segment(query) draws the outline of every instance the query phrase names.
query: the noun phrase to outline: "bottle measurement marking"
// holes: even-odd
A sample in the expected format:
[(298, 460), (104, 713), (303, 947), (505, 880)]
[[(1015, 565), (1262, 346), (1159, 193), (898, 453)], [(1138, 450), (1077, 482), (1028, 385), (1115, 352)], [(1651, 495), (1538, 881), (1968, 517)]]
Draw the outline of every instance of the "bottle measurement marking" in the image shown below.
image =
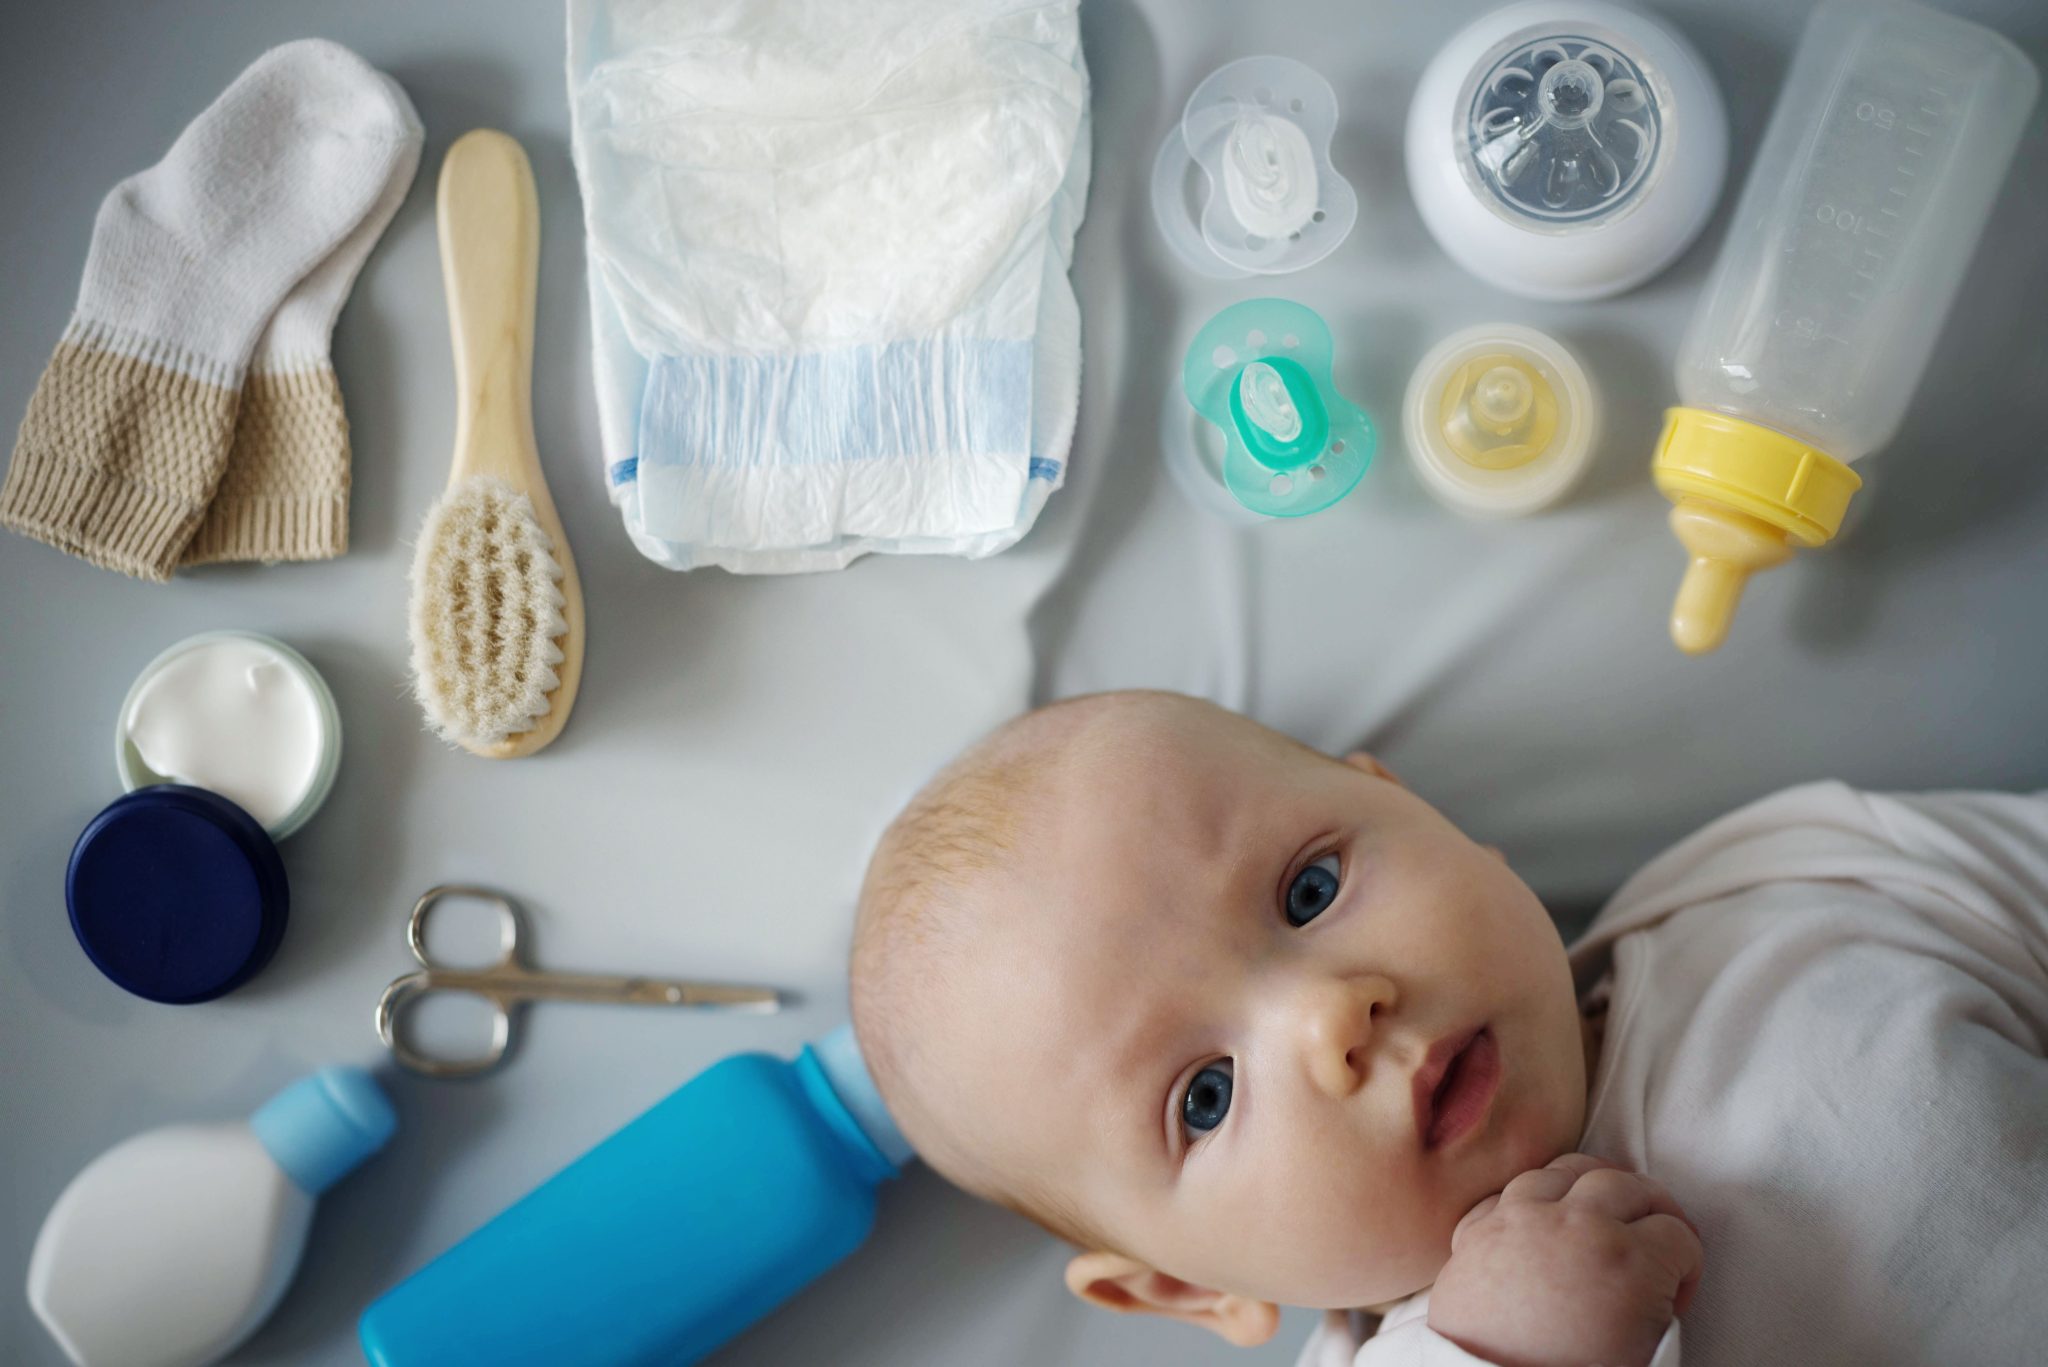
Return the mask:
[[(1857, 136), (1869, 138), (1866, 189), (1843, 185), (1841, 193), (1861, 205), (1825, 198), (1811, 207), (1814, 221), (1843, 235), (1847, 242), (1825, 233), (1810, 245), (1826, 252), (1850, 278), (1839, 285), (1842, 304), (1832, 315), (1825, 307), (1808, 313), (1789, 308), (1775, 316), (1774, 325), (1810, 348), (1831, 343), (1853, 349), (1874, 297), (1882, 291), (1902, 229), (1916, 213), (1921, 192), (1915, 183), (1931, 152), (1942, 152), (1954, 110), (1945, 89), (1923, 85), (1915, 115), (1911, 94), (1897, 105), (1879, 95), (1836, 107), (1869, 132)], [(1890, 184), (1882, 180), (1883, 157), (1889, 152), (1894, 164)], [(1821, 241), (1840, 242), (1838, 246), (1822, 248)], [(1875, 193), (1881, 183), (1889, 193), (1881, 196)]]

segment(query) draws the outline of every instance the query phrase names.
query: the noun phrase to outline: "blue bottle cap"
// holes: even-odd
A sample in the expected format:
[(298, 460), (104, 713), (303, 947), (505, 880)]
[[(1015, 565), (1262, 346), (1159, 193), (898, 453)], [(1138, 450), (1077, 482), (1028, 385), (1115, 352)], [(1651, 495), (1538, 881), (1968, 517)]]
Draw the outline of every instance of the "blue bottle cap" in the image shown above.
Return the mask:
[(289, 900), (287, 879), (276, 848), (259, 823), (233, 802), (207, 790), (181, 785), (160, 785), (139, 790), (114, 801), (90, 822), (72, 850), (66, 878), (66, 895), (72, 927), (87, 957), (113, 983), (142, 998), (168, 1004), (191, 1004), (216, 998), (247, 982), (271, 959), (286, 928)]
[(365, 1069), (337, 1066), (324, 1068), (291, 1084), (259, 1109), (248, 1122), (261, 1143), (293, 1182), (310, 1195), (319, 1195), (383, 1147), (396, 1129), (396, 1114), (388, 1099)]
[(851, 1024), (846, 1024), (814, 1043), (811, 1047), (834, 1093), (864, 1134), (893, 1166), (899, 1169), (916, 1155), (888, 1112), (863, 1058)]

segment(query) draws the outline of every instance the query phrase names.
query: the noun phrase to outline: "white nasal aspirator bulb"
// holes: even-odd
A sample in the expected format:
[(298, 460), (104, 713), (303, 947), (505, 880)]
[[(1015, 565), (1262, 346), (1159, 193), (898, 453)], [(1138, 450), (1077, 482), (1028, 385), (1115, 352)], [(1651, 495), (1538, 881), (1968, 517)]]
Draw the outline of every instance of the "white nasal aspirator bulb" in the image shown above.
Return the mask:
[(383, 1146), (397, 1124), (391, 1105), (367, 1073), (358, 1068), (326, 1068), (287, 1087), (245, 1122), (166, 1126), (129, 1138), (95, 1159), (62, 1191), (38, 1234), (28, 1269), (27, 1297), (35, 1313), (77, 1367), (204, 1367), (228, 1354), (263, 1322), (288, 1287), (300, 1260), (317, 1197)]

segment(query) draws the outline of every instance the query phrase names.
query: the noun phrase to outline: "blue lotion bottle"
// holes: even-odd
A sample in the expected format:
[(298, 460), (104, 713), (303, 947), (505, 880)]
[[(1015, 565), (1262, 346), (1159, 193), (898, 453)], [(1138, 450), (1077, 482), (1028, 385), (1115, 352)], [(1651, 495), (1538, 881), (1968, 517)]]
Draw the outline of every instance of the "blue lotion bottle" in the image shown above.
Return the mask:
[(881, 1103), (848, 1026), (788, 1061), (759, 1053), (732, 1056), (707, 1069), (370, 1306), (360, 1321), (360, 1340), (372, 1367), (619, 1367), (695, 1363), (856, 1249), (871, 1228), (878, 1190), (912, 1155)]

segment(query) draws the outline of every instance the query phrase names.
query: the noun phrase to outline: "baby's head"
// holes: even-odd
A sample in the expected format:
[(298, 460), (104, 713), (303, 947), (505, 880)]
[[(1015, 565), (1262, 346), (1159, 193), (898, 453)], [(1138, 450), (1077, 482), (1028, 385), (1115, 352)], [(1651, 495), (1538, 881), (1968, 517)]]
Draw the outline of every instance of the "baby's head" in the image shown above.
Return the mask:
[(863, 892), (851, 968), (854, 1025), (884, 1098), (920, 1156), (959, 1186), (1023, 1212), (1081, 1247), (1066, 1280), (1084, 1300), (1186, 1318), (1246, 1344), (1271, 1335), (1280, 1304), (1332, 1307), (1380, 1304), (1428, 1286), (1446, 1259), (1453, 1226), (1478, 1199), (1576, 1145), (1586, 1100), (1586, 1064), (1572, 983), (1559, 934), (1533, 894), (1507, 867), (1363, 755), (1339, 762), (1221, 708), (1170, 694), (1120, 692), (1059, 703), (1010, 723), (946, 769), (899, 816), (876, 849)]

